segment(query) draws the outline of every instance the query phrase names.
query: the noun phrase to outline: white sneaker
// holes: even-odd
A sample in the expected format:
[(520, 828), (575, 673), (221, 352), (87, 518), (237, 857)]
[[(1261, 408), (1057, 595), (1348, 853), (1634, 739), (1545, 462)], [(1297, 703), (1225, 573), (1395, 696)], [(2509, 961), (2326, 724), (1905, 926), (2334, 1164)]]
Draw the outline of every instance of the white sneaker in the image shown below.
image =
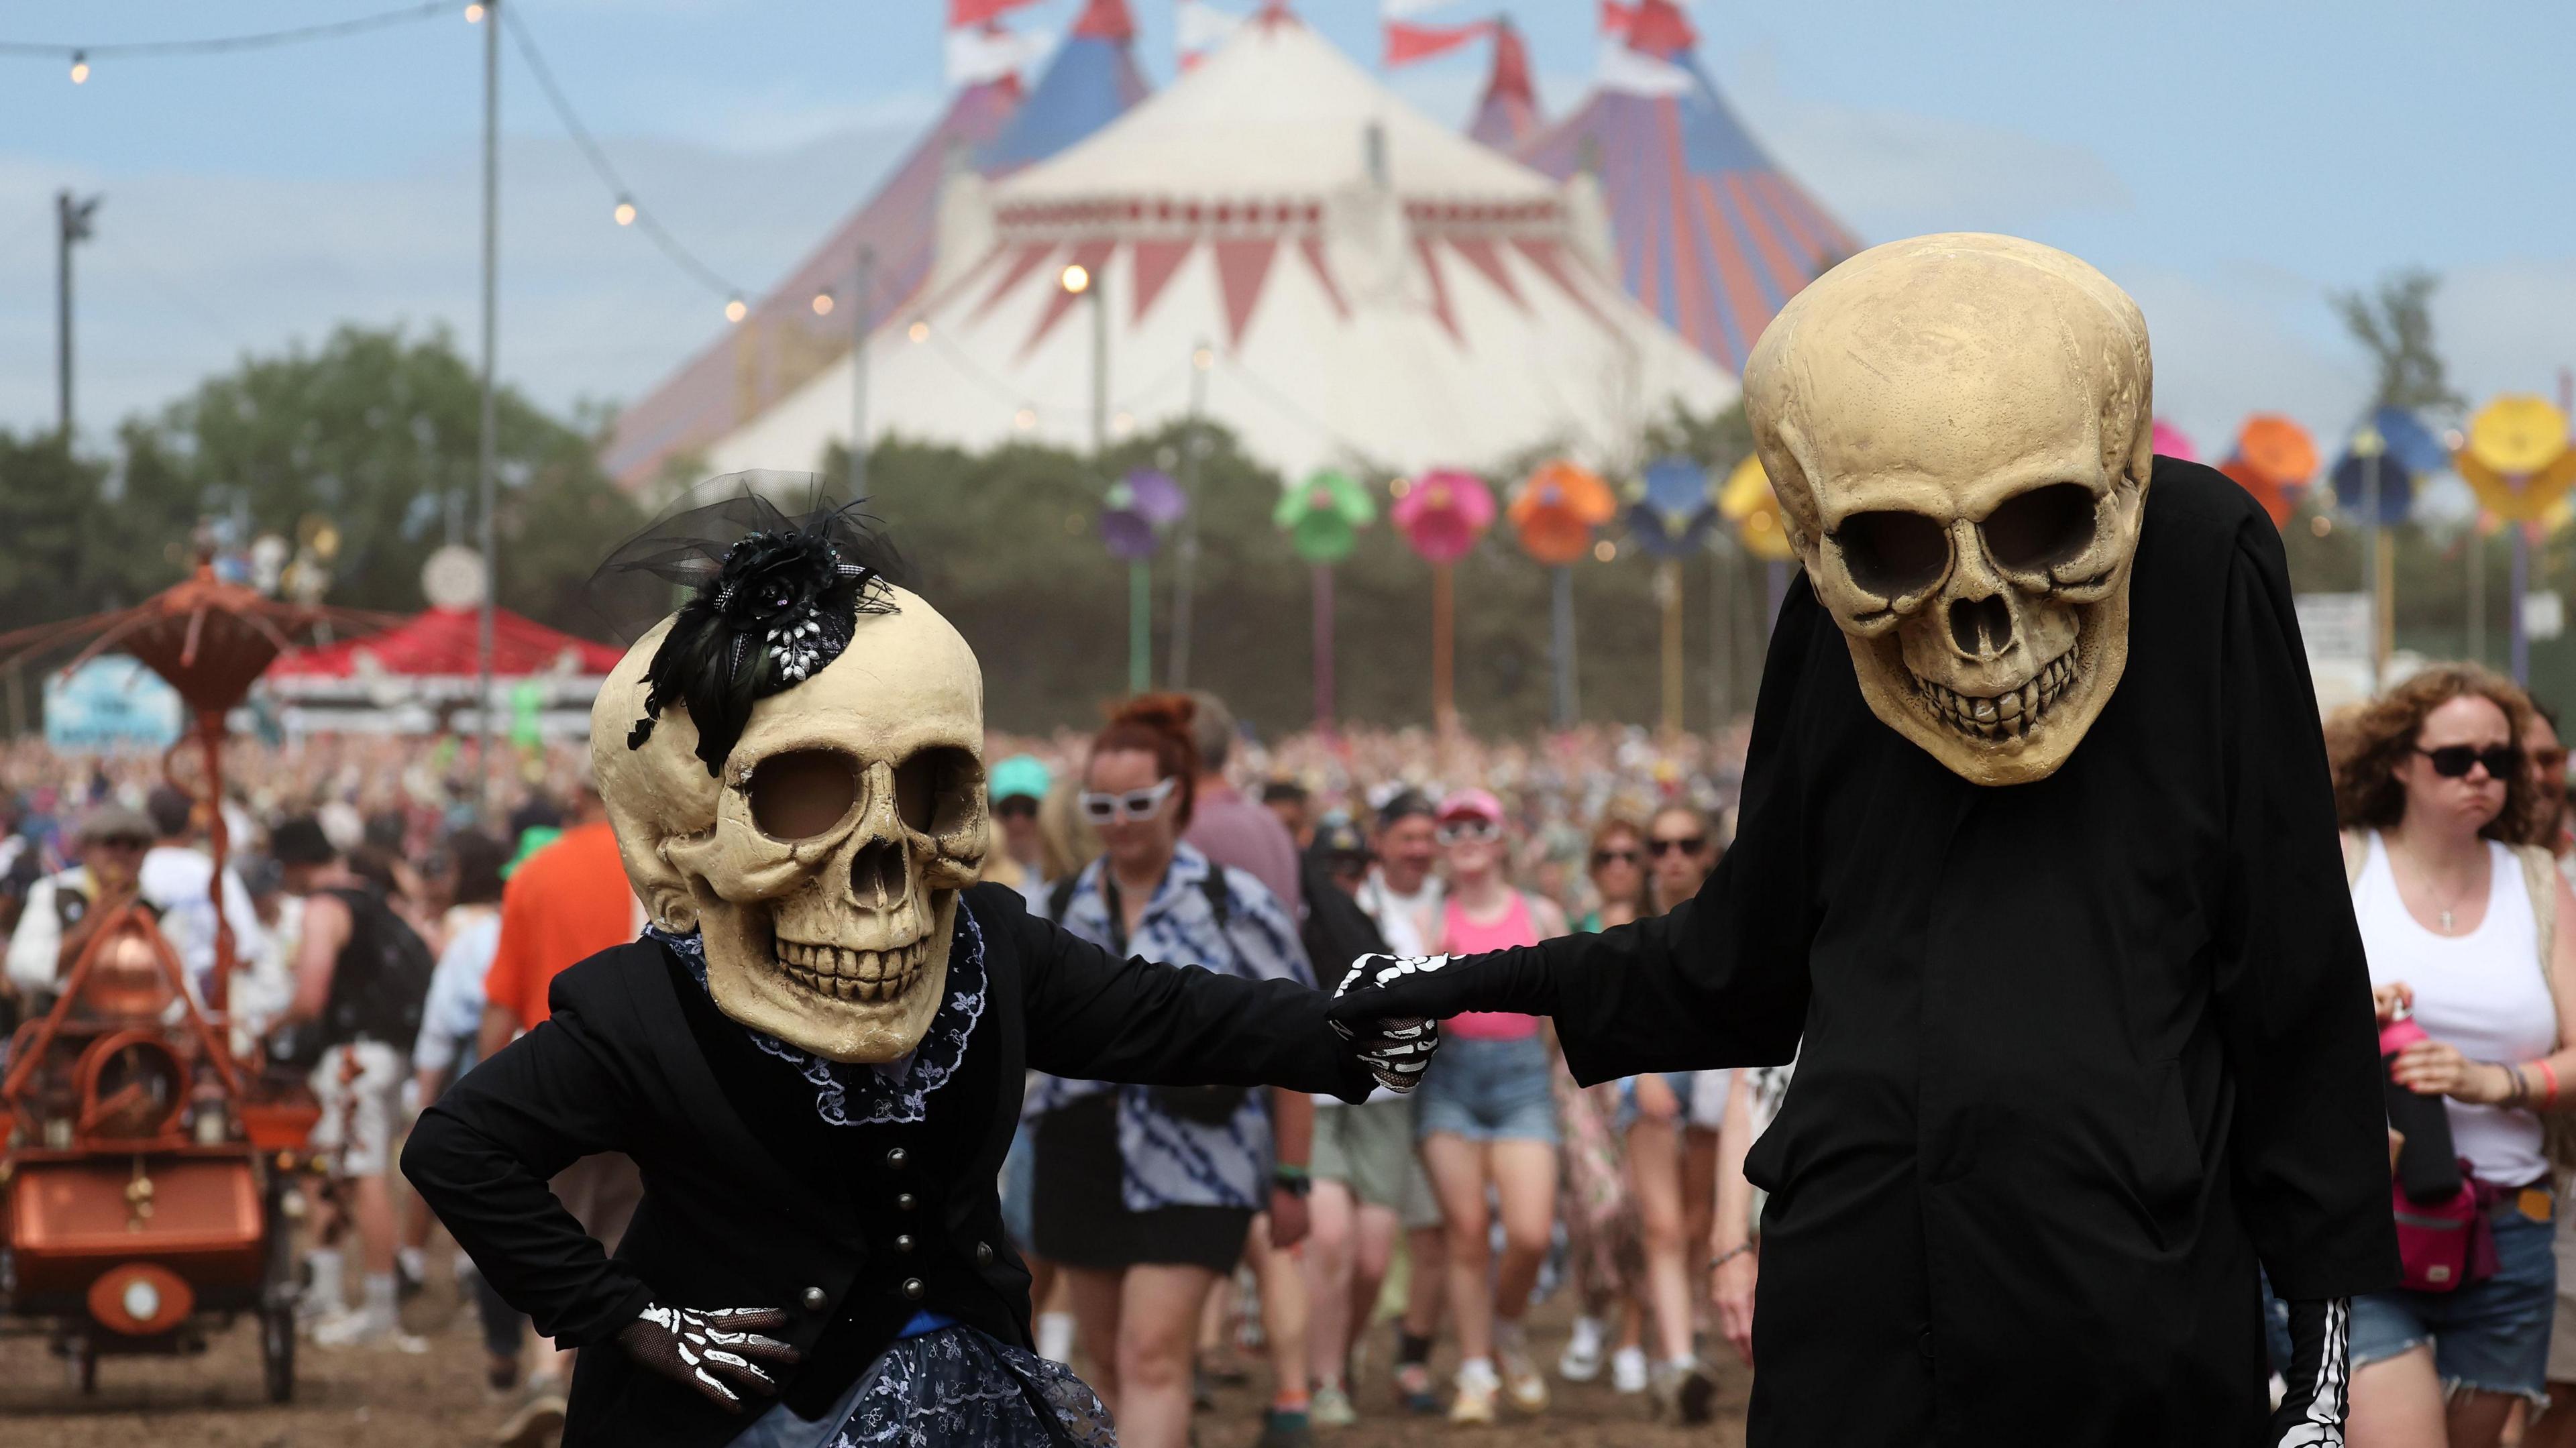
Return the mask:
[(1309, 1419), (1314, 1428), (1320, 1430), (1336, 1430), (1353, 1426), (1357, 1421), (1356, 1411), (1345, 1389), (1338, 1384), (1322, 1384), (1315, 1389), (1310, 1400)]
[(1611, 1359), (1612, 1383), (1615, 1392), (1624, 1395), (1633, 1395), (1645, 1392), (1649, 1385), (1650, 1372), (1648, 1358), (1642, 1347), (1623, 1347), (1614, 1352)]
[(1455, 1379), (1455, 1394), (1448, 1417), (1453, 1425), (1489, 1425), (1496, 1422), (1496, 1399), (1501, 1385), (1490, 1364), (1480, 1361), (1471, 1361), (1462, 1365)]
[(315, 1345), (327, 1349), (341, 1349), (375, 1345), (389, 1341), (398, 1334), (395, 1323), (361, 1309), (353, 1309), (330, 1314), (313, 1323), (309, 1334)]
[(1603, 1364), (1606, 1329), (1601, 1320), (1582, 1314), (1574, 1320), (1569, 1340), (1557, 1364), (1558, 1376), (1570, 1382), (1587, 1383), (1597, 1379)]
[(1526, 1414), (1535, 1414), (1545, 1411), (1550, 1402), (1550, 1392), (1544, 1377), (1531, 1360), (1524, 1346), (1516, 1338), (1507, 1344), (1497, 1344), (1497, 1362), (1506, 1398), (1515, 1409)]

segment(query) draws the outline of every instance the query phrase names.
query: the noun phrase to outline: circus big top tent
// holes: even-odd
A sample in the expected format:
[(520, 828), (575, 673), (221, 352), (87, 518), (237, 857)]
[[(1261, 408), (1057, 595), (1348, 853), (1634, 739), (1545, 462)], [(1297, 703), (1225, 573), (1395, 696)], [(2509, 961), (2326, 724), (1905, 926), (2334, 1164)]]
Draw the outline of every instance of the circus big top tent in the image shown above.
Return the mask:
[(1052, 155), (1100, 128), (1142, 98), (1149, 89), (1131, 54), (1134, 28), (1125, 0), (1091, 0), (1025, 100), (1016, 72), (970, 82), (870, 198), (746, 316), (620, 417), (604, 461), (609, 472), (631, 486), (647, 481), (668, 458), (699, 450), (779, 400), (850, 348), (851, 315), (816, 315), (811, 299), (826, 291), (845, 302), (853, 288), (862, 247), (873, 257), (868, 316), (882, 321), (913, 297), (930, 275), (939, 202), (944, 182), (961, 166), (1000, 176)]
[(1763, 329), (1792, 293), (1859, 247), (1849, 234), (1762, 150), (1715, 88), (1694, 52), (1697, 36), (1673, 0), (1638, 0), (1604, 7), (1620, 21), (1620, 38), (1609, 45), (1595, 90), (1578, 110), (1527, 143), (1519, 156), (1553, 177), (1595, 174), (1607, 202), (1618, 267), (1632, 296), (1716, 362), (1737, 373)]
[[(1522, 449), (1559, 445), (1606, 464), (1628, 462), (1641, 428), (1678, 401), (1705, 412), (1734, 398), (1734, 380), (1635, 305), (1610, 269), (1597, 192), (1587, 177), (1562, 185), (1419, 115), (1280, 7), (1269, 8), (1171, 86), (1078, 146), (996, 184), (957, 177), (945, 202), (935, 282), (907, 325), (881, 330), (866, 351), (872, 432), (977, 446), (1018, 437), (1084, 447), (1092, 441), (1095, 349), (1107, 359), (1105, 431), (1112, 437), (1186, 416), (1202, 383), (1207, 415), (1232, 428), (1254, 455), (1291, 472), (1329, 461), (1399, 469), (1492, 462)], [(708, 450), (712, 469), (814, 466), (827, 442), (845, 439), (853, 380), (846, 358)], [(1078, 297), (1060, 283), (1074, 265), (1099, 284)]]

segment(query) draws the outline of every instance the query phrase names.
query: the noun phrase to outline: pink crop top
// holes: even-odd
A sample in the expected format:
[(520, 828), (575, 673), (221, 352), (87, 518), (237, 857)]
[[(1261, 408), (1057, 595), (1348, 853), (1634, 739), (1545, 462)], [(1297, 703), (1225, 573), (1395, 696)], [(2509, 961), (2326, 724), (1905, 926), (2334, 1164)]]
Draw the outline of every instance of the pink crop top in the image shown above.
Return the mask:
[[(1469, 955), (1536, 944), (1538, 939), (1526, 896), (1515, 890), (1501, 919), (1482, 925), (1470, 920), (1453, 897), (1443, 903), (1441, 951), (1455, 955)], [(1537, 1034), (1540, 1025), (1537, 1016), (1504, 1012), (1470, 1012), (1449, 1018), (1443, 1023), (1446, 1033), (1462, 1040), (1520, 1040)]]

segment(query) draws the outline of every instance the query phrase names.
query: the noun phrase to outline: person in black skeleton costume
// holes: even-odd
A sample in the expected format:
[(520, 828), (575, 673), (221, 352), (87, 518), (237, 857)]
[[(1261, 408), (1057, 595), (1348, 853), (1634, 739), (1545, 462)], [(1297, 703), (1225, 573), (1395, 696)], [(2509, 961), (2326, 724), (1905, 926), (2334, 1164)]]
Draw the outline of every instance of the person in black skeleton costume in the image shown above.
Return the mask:
[[(1795, 297), (1766, 332), (1746, 368), (1747, 413), (1805, 571), (1780, 610), (1757, 703), (1736, 843), (1693, 901), (1630, 926), (1472, 958), (1364, 959), (1332, 1012), (1390, 1083), (1410, 1080), (1437, 1045), (1437, 1018), (1489, 1009), (1551, 1014), (1577, 1080), (1799, 1060), (1794, 1088), (1744, 1168), (1765, 1189), (1749, 1442), (1754, 1445), (2340, 1445), (2350, 1298), (2398, 1280), (2380, 1074), (2367, 976), (2338, 858), (2328, 768), (2275, 528), (2244, 492), (2214, 470), (2151, 455), (2150, 367), (2143, 321), (2127, 296), (2078, 259), (2013, 238), (1952, 234), (1889, 244), (1846, 261)], [(2292, 1311), (2295, 1348), (2284, 1402), (2267, 1403), (2259, 1266)]]
[[(553, 983), (551, 1018), (469, 1073), (419, 1121), (403, 1169), (493, 1285), (546, 1334), (579, 1348), (564, 1442), (838, 1448), (881, 1443), (1017, 1448), (1115, 1442), (1109, 1412), (1070, 1371), (1029, 1351), (1029, 1276), (1005, 1237), (995, 1188), (1027, 1071), (1140, 1084), (1285, 1088), (1363, 1099), (1372, 1077), (1323, 1019), (1327, 996), (1292, 979), (1258, 983), (1191, 967), (1118, 959), (1028, 914), (1016, 890), (974, 883), (986, 843), (980, 673), (962, 638), (923, 601), (886, 580), (887, 552), (845, 512), (787, 520), (738, 475), (708, 485), (718, 501), (681, 509), (613, 557), (601, 576), (614, 615), (650, 621), (666, 609), (672, 581), (697, 589), (679, 613), (644, 635), (606, 683), (594, 712), (593, 763), (634, 886), (653, 922), (640, 939), (571, 967)], [(613, 1255), (582, 1234), (546, 1182), (579, 1156), (613, 1149), (637, 1161), (645, 1195)]]

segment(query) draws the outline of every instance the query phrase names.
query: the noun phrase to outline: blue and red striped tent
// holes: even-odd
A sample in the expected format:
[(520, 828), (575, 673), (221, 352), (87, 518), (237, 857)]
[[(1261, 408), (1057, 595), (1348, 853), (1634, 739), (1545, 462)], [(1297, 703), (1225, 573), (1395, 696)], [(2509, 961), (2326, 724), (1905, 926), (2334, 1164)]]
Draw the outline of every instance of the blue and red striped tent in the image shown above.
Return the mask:
[(880, 324), (898, 315), (932, 272), (940, 190), (957, 154), (971, 155), (984, 175), (1001, 175), (1056, 154), (1115, 119), (1148, 90), (1131, 57), (1133, 24), (1124, 0), (1093, 0), (1032, 90), (1011, 76), (967, 86), (869, 199), (783, 281), (670, 377), (621, 413), (603, 462), (611, 475), (632, 488), (647, 483), (669, 461), (698, 453), (770, 407), (850, 351), (852, 322), (846, 310), (817, 316), (812, 299), (823, 291), (846, 303), (862, 245), (874, 253), (868, 315)]
[(1541, 129), (1542, 120), (1525, 43), (1507, 15), (1494, 21), (1492, 71), (1469, 130), (1470, 137), (1507, 153), (1517, 150)]
[(1520, 159), (1559, 179), (1589, 170), (1602, 187), (1621, 279), (1642, 304), (1714, 361), (1738, 374), (1757, 337), (1787, 299), (1825, 269), (1858, 249), (1858, 243), (1760, 147), (1710, 81), (1694, 52), (1697, 35), (1671, 0), (1640, 0), (1626, 15), (1625, 39), (1584, 106), (1522, 147)]

